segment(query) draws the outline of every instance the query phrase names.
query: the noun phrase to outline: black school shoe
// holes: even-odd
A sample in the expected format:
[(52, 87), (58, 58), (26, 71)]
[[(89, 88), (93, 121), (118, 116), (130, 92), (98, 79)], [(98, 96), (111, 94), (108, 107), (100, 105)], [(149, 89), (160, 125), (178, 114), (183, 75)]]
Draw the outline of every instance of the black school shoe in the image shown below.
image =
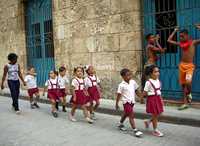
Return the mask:
[(53, 117), (57, 118), (58, 116), (57, 112), (52, 112)]
[(33, 104), (31, 104), (30, 107), (31, 109), (35, 109), (35, 105)]
[(38, 104), (36, 103), (34, 103), (34, 105), (36, 108), (40, 108)]

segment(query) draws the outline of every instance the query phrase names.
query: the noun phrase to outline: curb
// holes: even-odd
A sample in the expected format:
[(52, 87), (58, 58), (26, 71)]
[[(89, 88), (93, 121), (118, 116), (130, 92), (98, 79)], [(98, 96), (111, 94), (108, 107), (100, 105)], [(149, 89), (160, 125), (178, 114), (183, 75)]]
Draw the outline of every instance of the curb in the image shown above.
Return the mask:
[[(200, 120), (188, 118), (178, 117), (167, 115), (162, 115), (159, 120), (159, 121), (167, 123), (177, 124), (190, 126), (199, 127), (200, 127)], [(120, 116), (121, 115), (123, 111), (121, 110), (116, 111), (116, 110), (103, 107), (99, 107), (97, 111), (99, 113), (114, 115)], [(133, 113), (135, 114), (135, 118), (138, 119), (145, 119), (150, 118), (150, 115), (149, 115), (145, 113), (139, 112), (137, 112)], [(39, 101), (40, 103), (49, 104), (50, 104), (49, 100), (45, 99), (41, 99), (40, 97)], [(28, 100), (28, 98), (24, 96), (20, 96), (19, 98), (23, 100)], [(10, 94), (0, 94), (2, 96), (10, 98)], [(67, 107), (71, 107), (71, 104), (67, 103)]]

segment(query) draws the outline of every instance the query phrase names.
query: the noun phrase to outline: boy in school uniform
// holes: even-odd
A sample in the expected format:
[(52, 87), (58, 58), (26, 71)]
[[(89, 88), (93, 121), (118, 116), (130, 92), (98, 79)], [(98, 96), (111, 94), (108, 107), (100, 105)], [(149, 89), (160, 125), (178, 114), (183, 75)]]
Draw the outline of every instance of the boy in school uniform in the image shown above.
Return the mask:
[(117, 92), (116, 106), (116, 109), (119, 109), (119, 101), (121, 97), (122, 99), (124, 110), (123, 114), (122, 114), (120, 122), (118, 128), (119, 126), (119, 129), (124, 131), (126, 130), (124, 125), (123, 124), (123, 123), (128, 116), (130, 123), (130, 124), (133, 130), (136, 137), (141, 137), (143, 133), (136, 128), (134, 118), (134, 113), (133, 109), (135, 102), (135, 95), (139, 96), (142, 100), (142, 94), (140, 93), (138, 84), (132, 79), (131, 71), (128, 69), (122, 69), (120, 72), (121, 77), (122, 75), (123, 81), (119, 84)]

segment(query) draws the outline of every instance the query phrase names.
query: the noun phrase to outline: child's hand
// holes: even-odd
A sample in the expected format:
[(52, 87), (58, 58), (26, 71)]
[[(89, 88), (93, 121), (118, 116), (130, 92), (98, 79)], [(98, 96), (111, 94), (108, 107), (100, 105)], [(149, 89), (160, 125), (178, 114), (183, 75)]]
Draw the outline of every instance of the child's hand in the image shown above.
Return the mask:
[(160, 35), (158, 34), (156, 34), (155, 39), (158, 41), (160, 39)]
[(179, 31), (179, 26), (176, 26), (174, 30), (175, 31), (177, 31), (175, 32)]
[(144, 98), (141, 98), (140, 100), (140, 104), (144, 104), (145, 103)]
[(26, 82), (23, 82), (23, 85), (26, 86)]
[(196, 24), (196, 28), (200, 30), (200, 24)]
[(161, 48), (161, 53), (164, 53), (167, 49), (168, 48), (163, 48), (162, 50)]
[(1, 87), (2, 91), (4, 89), (4, 85), (2, 83)]
[(77, 98), (76, 100), (76, 96), (71, 97), (74, 98), (72, 99), (74, 103), (75, 101), (76, 103)]

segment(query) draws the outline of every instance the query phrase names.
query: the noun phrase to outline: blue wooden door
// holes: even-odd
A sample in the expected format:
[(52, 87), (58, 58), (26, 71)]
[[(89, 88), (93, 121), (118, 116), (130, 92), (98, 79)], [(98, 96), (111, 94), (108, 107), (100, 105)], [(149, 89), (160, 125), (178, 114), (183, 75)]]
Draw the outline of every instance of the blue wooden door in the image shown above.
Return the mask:
[[(167, 51), (164, 55), (160, 55), (160, 60), (156, 63), (160, 68), (161, 73), (160, 78), (162, 82), (162, 92), (165, 98), (176, 99), (180, 99), (182, 96), (182, 90), (179, 84), (178, 77), (178, 65), (180, 61), (181, 49), (177, 47), (172, 46), (167, 43), (167, 39), (170, 34), (173, 30), (175, 26), (179, 25), (181, 28), (185, 28), (189, 29), (190, 33), (193, 38), (200, 38), (200, 33), (195, 29), (193, 25), (198, 22), (200, 22), (200, 3), (196, 0), (143, 0), (144, 10), (144, 35), (148, 33), (154, 33), (160, 34), (161, 38), (160, 42), (163, 47), (167, 47)], [(198, 47), (196, 51), (195, 62), (196, 66), (196, 70), (194, 74), (193, 85), (192, 91), (194, 100), (200, 100), (200, 86), (197, 85), (200, 83), (200, 52)], [(178, 41), (178, 36), (177, 39)]]
[(26, 38), (27, 54), (27, 58), (28, 66), (33, 66), (35, 67), (37, 72), (38, 84), (39, 86), (43, 86), (45, 81), (48, 77), (48, 73), (49, 71), (54, 69), (55, 66), (54, 61), (54, 48), (53, 41), (52, 14), (52, 0), (30, 0), (32, 1), (27, 1), (25, 4), (25, 16)]

